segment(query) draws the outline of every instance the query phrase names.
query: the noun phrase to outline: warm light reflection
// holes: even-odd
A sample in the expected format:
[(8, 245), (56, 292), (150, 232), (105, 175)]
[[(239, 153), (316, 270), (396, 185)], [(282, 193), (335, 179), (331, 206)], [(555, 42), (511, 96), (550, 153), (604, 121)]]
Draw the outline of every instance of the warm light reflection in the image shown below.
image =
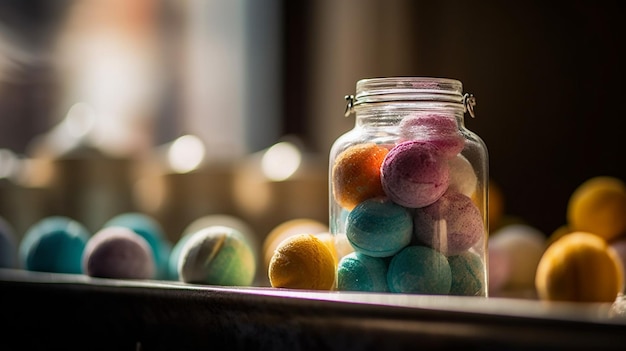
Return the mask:
[(168, 161), (171, 169), (178, 173), (186, 173), (196, 169), (203, 161), (205, 154), (205, 147), (202, 141), (198, 137), (191, 135), (186, 135), (181, 137), (180, 137), (173, 142), (168, 151)]
[(14, 175), (17, 169), (18, 165), (18, 161), (16, 155), (11, 151), (7, 149), (0, 149), (0, 179), (5, 178), (9, 178)]
[(302, 157), (300, 150), (294, 145), (288, 142), (281, 142), (272, 146), (263, 154), (261, 167), (265, 176), (270, 179), (276, 181), (281, 181), (286, 179), (293, 175), (300, 166)]
[(68, 136), (75, 139), (79, 139), (87, 135), (92, 129), (95, 123), (96, 119), (95, 111), (93, 109), (89, 104), (80, 102), (73, 105), (68, 112), (66, 117), (63, 121), (62, 127), (66, 134)]

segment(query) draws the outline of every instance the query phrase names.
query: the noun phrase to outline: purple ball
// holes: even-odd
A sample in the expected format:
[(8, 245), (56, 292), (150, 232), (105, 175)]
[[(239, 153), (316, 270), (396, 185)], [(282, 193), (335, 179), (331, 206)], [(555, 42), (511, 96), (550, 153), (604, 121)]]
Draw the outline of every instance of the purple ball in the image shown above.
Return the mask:
[(414, 210), (414, 231), (416, 239), (421, 243), (437, 250), (448, 256), (457, 255), (467, 250), (477, 243), (485, 235), (485, 229), (480, 211), (468, 196), (455, 192), (450, 191), (445, 193), (440, 199), (431, 205)]
[(430, 142), (434, 145), (447, 157), (454, 157), (464, 149), (465, 141), (460, 131), (456, 119), (453, 115), (445, 115), (428, 113), (404, 118), (400, 124), (400, 136), (401, 140), (414, 140)]
[(448, 160), (439, 152), (437, 147), (430, 143), (419, 141), (407, 141), (396, 145), (388, 152), (381, 166), (381, 180), (384, 192), (394, 202), (407, 208), (418, 208), (430, 205), (439, 199), (448, 188), (450, 178)]
[(155, 260), (150, 245), (143, 237), (129, 228), (112, 226), (102, 229), (89, 239), (85, 248), (82, 259), (83, 271), (87, 276), (120, 279), (149, 279), (154, 278), (156, 270)]

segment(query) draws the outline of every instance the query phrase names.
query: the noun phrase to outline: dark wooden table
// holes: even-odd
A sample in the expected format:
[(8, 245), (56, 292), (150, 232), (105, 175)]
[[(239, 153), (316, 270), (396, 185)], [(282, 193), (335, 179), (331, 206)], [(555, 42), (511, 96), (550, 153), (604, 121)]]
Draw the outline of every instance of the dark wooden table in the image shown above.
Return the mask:
[(137, 281), (91, 278), (86, 276), (28, 272), (17, 270), (0, 270), (0, 287), (3, 327), (0, 350), (246, 350), (527, 350), (626, 350), (626, 319), (611, 317), (609, 311), (612, 304), (585, 304), (551, 303), (523, 299), (459, 297), (285, 290), (262, 287), (254, 288), (238, 288), (196, 285), (166, 281)]

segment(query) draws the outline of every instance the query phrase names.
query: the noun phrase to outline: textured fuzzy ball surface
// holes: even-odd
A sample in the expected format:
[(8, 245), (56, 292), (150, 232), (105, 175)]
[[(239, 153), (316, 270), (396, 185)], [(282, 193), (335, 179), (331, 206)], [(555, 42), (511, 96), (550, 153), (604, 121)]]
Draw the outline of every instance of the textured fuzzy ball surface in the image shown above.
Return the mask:
[(268, 276), (272, 287), (277, 288), (283, 288), (317, 290), (331, 290), (335, 287), (336, 273), (336, 266), (334, 257), (327, 245), (314, 235), (310, 234), (299, 234), (289, 237), (282, 241), (277, 247), (270, 261), (268, 272)]
[(343, 257), (338, 264), (337, 275), (337, 289), (347, 291), (385, 292), (389, 291), (387, 284), (387, 261), (382, 258), (373, 257), (354, 252)]
[(449, 294), (452, 282), (452, 276), (451, 269), (446, 256), (431, 248), (423, 246), (408, 246), (392, 258), (388, 269), (387, 280), (390, 292), (401, 293), (442, 295)]
[(130, 229), (123, 227), (107, 227), (97, 232), (88, 241), (85, 248), (82, 259), (83, 273), (89, 276), (96, 277), (119, 279), (152, 279), (155, 275), (155, 261), (150, 246), (144, 238)]
[(410, 212), (405, 208), (397, 204), (386, 198), (372, 198), (361, 203), (350, 212), (347, 218), (346, 229), (346, 236), (356, 252), (363, 253), (375, 257), (386, 257), (391, 256), (398, 252), (408, 245), (411, 240), (413, 229), (413, 221)]
[(146, 214), (138, 212), (127, 212), (115, 216), (107, 221), (103, 226), (104, 228), (114, 226), (120, 226), (128, 228), (132, 230), (141, 236), (147, 241), (153, 252), (157, 270), (156, 274), (156, 278), (165, 279), (169, 277), (168, 271), (169, 259), (172, 247), (166, 236), (162, 227), (158, 221), (152, 217)]
[(458, 255), (448, 257), (452, 276), (452, 282), (450, 292), (451, 295), (475, 296), (485, 296), (486, 276), (485, 267), (482, 260), (479, 255), (469, 250)]
[(253, 282), (257, 265), (253, 251), (243, 234), (233, 228), (222, 226), (211, 226), (194, 233), (187, 239), (181, 249), (178, 265), (178, 272), (179, 280), (188, 283), (229, 286), (249, 286)]
[(399, 126), (401, 140), (413, 140), (428, 141), (434, 145), (447, 157), (453, 157), (463, 150), (464, 146), (464, 139), (459, 130), (458, 123), (453, 115), (433, 114), (420, 114), (403, 119)]
[(420, 243), (433, 248), (448, 256), (457, 255), (469, 249), (485, 236), (485, 228), (480, 211), (469, 197), (457, 192), (446, 192), (438, 201), (427, 207), (416, 209), (414, 215), (414, 231), (417, 239)]
[(42, 219), (31, 226), (26, 232), (20, 244), (18, 253), (20, 265), (25, 270), (46, 272), (78, 274), (82, 273), (82, 255), (87, 242), (91, 235), (84, 225), (73, 219), (63, 216), (51, 216)]
[(334, 199), (341, 206), (346, 209), (351, 210), (358, 204), (367, 199), (383, 195), (383, 191), (381, 182), (380, 169), (382, 163), (389, 150), (386, 148), (373, 143), (365, 143), (352, 146), (343, 151), (336, 157), (332, 170), (332, 186)]
[(437, 147), (428, 142), (418, 141), (406, 141), (396, 145), (388, 152), (381, 166), (381, 180), (384, 193), (394, 202), (405, 207), (414, 208), (420, 208), (431, 204), (438, 200), (448, 188), (450, 176), (449, 171), (448, 159), (442, 156)]

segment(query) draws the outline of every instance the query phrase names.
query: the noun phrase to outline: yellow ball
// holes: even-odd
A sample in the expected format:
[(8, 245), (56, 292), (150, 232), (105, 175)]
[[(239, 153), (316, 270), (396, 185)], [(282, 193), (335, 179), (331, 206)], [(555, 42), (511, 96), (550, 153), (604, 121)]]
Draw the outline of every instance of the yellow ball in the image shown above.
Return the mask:
[(562, 237), (573, 232), (572, 231), (567, 225), (561, 225), (550, 234), (546, 241), (546, 245), (548, 246), (550, 245)]
[(573, 232), (563, 236), (547, 248), (538, 265), (535, 280), (538, 297), (542, 300), (578, 302), (613, 302), (621, 291), (623, 283), (622, 267), (616, 254), (608, 245), (606, 241), (594, 234), (583, 232)]
[(598, 235), (608, 241), (617, 237), (626, 232), (626, 185), (619, 179), (607, 176), (598, 176), (590, 179), (582, 183), (571, 195), (567, 207), (567, 218), (569, 227), (575, 231), (583, 231)]
[(281, 223), (272, 229), (263, 242), (262, 248), (263, 262), (266, 270), (277, 246), (288, 237), (299, 234), (315, 234), (328, 232), (328, 226), (325, 224), (313, 219), (307, 218), (295, 218)]
[(287, 238), (280, 243), (276, 249), (269, 263), (268, 274), (271, 286), (275, 288), (307, 289), (312, 290), (333, 290), (336, 278), (336, 270), (335, 257), (326, 244), (316, 236), (311, 234), (298, 234)]

